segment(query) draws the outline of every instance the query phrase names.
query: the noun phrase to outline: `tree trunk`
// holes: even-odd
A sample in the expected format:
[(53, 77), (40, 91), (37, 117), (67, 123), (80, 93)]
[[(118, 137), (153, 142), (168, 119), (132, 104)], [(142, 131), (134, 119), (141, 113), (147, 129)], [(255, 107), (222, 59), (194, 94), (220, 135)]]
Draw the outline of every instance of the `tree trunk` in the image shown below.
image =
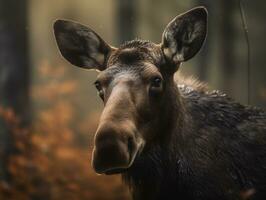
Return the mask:
[(221, 55), (221, 59), (220, 61), (223, 80), (222, 86), (225, 91), (231, 95), (234, 91), (233, 90), (233, 80), (236, 68), (235, 66), (234, 43), (234, 37), (235, 33), (234, 24), (234, 13), (236, 6), (236, 1), (228, 0), (222, 0), (220, 1), (221, 5), (221, 12), (220, 14), (221, 18), (221, 23), (220, 27), (221, 27), (220, 33), (221, 41), (220, 39)]
[(117, 25), (117, 35), (118, 41), (116, 41), (120, 44), (128, 40), (130, 40), (134, 39), (135, 35), (136, 25), (137, 18), (136, 20), (136, 1), (132, 0), (117, 0)]
[(197, 67), (198, 69), (198, 75), (201, 81), (207, 81), (208, 68), (209, 68), (208, 66), (211, 54), (210, 53), (211, 43), (213, 35), (211, 35), (213, 32), (214, 31), (210, 29), (214, 26), (212, 26), (213, 12), (213, 7), (212, 9), (213, 3), (213, 1), (211, 0), (197, 0), (197, 5), (200, 6), (205, 6), (208, 10), (209, 17), (208, 20), (208, 33), (207, 40), (204, 45), (200, 53), (199, 58), (199, 63)]
[[(5, 109), (8, 108), (12, 109), (20, 120), (20, 126), (25, 126), (29, 124), (30, 119), (29, 96), (29, 82), (30, 78), (28, 49), (27, 26), (27, 0), (0, 0), (0, 106)], [(8, 158), (12, 153), (16, 152), (16, 150), (11, 132), (13, 127), (8, 126), (0, 115), (0, 148), (1, 154), (0, 173), (1, 171), (0, 179), (5, 180), (10, 179), (7, 168)]]

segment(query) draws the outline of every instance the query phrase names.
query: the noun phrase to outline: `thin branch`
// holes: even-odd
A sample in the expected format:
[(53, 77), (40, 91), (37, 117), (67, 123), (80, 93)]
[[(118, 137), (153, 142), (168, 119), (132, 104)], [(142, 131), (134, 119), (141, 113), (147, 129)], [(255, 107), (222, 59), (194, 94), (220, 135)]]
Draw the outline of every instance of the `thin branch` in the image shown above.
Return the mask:
[(244, 32), (245, 38), (247, 45), (247, 103), (250, 104), (250, 93), (251, 89), (250, 78), (251, 65), (251, 61), (250, 56), (251, 56), (250, 51), (250, 44), (248, 30), (247, 23), (245, 15), (245, 13), (242, 0), (239, 0), (239, 5), (241, 16), (242, 24)]

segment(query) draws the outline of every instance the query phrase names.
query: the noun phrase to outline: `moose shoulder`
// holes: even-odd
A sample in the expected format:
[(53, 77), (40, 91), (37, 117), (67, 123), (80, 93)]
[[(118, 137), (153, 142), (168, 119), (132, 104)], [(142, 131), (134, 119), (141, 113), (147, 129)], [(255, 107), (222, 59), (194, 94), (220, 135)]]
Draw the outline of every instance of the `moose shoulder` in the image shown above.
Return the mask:
[(54, 28), (56, 40), (60, 51), (64, 58), (76, 66), (100, 71), (95, 85), (105, 106), (95, 136), (92, 164), (95, 171), (100, 174), (116, 174), (120, 173), (132, 191), (133, 198), (137, 200), (156, 199), (224, 200), (239, 199), (266, 200), (266, 112), (260, 109), (242, 105), (233, 101), (224, 94), (216, 91), (209, 92), (201, 84), (185, 81), (177, 84), (174, 80), (174, 75), (182, 63), (193, 57), (200, 49), (204, 42), (207, 31), (207, 10), (202, 7), (197, 7), (173, 19), (167, 26), (162, 36), (162, 41), (159, 45), (148, 41), (137, 40), (129, 41), (117, 48), (110, 46), (98, 35), (91, 29), (75, 22), (61, 20), (55, 21)]

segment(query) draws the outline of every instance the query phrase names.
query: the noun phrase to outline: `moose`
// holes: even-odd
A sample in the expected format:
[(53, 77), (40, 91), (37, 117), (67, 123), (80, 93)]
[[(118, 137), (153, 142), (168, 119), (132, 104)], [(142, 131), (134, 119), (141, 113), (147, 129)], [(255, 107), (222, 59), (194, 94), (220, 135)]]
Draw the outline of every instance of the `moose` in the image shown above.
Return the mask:
[(54, 24), (54, 33), (58, 47), (63, 57), (72, 64), (81, 68), (92, 69), (99, 71), (95, 85), (104, 107), (95, 136), (92, 162), (92, 166), (96, 173), (109, 175), (116, 174), (121, 174), (124, 181), (129, 187), (134, 200), (160, 200), (175, 199), (198, 200), (235, 200), (239, 199), (266, 200), (266, 112), (262, 109), (238, 103), (219, 90), (211, 91), (203, 84), (196, 80), (181, 77), (175, 80), (174, 75), (183, 62), (187, 61), (196, 55), (204, 44), (207, 33), (207, 23), (208, 13), (205, 7), (197, 7), (174, 18), (166, 27), (162, 35), (162, 40), (160, 44), (156, 44), (149, 41), (136, 39), (126, 42), (117, 48), (107, 44), (100, 36), (91, 29), (81, 24), (66, 20), (57, 20)]

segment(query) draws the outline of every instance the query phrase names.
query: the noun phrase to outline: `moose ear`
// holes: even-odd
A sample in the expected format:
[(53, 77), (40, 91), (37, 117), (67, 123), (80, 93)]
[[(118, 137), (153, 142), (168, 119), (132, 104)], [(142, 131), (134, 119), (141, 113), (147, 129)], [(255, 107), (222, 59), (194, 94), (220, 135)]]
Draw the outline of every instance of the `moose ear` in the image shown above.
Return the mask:
[(206, 8), (202, 7), (197, 7), (193, 9), (176, 17), (168, 24), (163, 33), (162, 40), (162, 49), (166, 58), (170, 61), (176, 64), (186, 61), (192, 58), (199, 51), (205, 40), (207, 32), (207, 18), (208, 14)]
[(103, 70), (106, 68), (106, 64), (107, 58), (109, 54), (113, 49), (103, 41), (94, 31), (87, 27), (81, 24), (71, 21), (61, 20), (57, 20), (54, 24), (54, 33), (58, 47), (63, 57), (67, 60), (72, 64), (79, 67), (90, 69)]

